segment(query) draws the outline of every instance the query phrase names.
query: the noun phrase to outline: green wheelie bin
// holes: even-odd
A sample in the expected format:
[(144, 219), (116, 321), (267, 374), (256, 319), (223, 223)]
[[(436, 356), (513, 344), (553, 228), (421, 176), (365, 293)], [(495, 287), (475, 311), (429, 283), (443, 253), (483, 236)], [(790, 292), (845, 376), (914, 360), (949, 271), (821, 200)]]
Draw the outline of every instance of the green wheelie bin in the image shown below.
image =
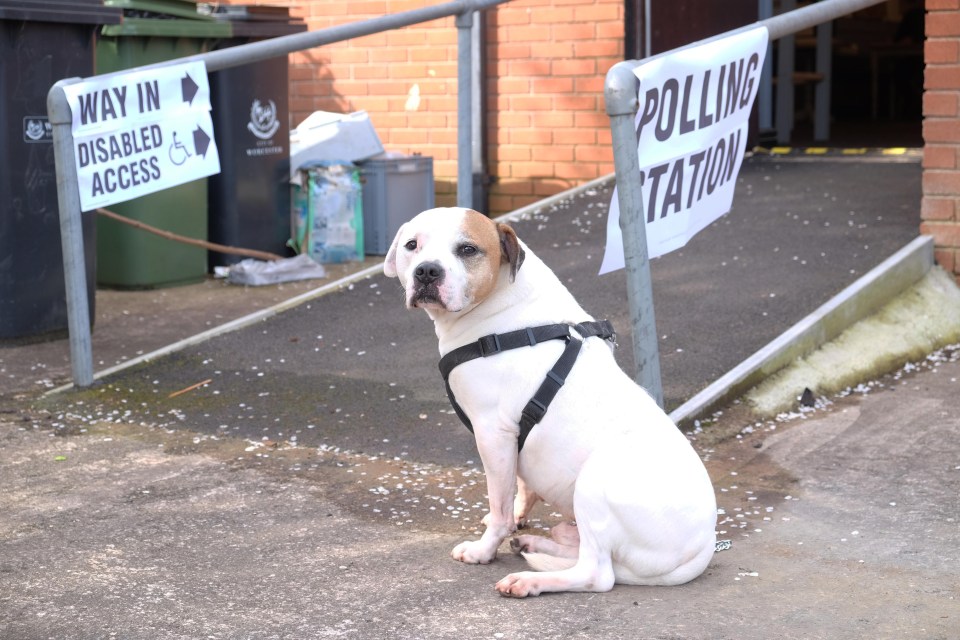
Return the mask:
[[(106, 26), (101, 30), (96, 49), (96, 70), (98, 74), (119, 71), (205, 52), (215, 47), (218, 40), (232, 36), (231, 26), (198, 13), (194, 2), (182, 0), (106, 0), (105, 5), (124, 8), (124, 23)], [(207, 249), (171, 240), (99, 215), (97, 223), (97, 282), (100, 286), (125, 289), (148, 289), (202, 282), (207, 272)], [(203, 178), (175, 187), (110, 206), (111, 211), (139, 222), (186, 237), (202, 240), (208, 240), (207, 178)]]

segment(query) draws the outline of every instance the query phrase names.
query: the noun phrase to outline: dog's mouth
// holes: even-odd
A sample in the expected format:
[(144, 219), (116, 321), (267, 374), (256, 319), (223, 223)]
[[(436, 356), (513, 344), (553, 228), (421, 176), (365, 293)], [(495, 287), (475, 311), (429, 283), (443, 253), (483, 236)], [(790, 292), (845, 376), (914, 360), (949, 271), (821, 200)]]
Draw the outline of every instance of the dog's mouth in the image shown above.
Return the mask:
[(412, 308), (422, 308), (445, 309), (446, 307), (436, 286), (422, 286), (414, 290), (409, 300), (408, 306)]
[(430, 311), (439, 311), (451, 313), (456, 313), (464, 310), (464, 306), (461, 302), (458, 307), (453, 300), (449, 299), (445, 300), (436, 286), (427, 286), (419, 288), (413, 292), (408, 301), (408, 308), (418, 308)]

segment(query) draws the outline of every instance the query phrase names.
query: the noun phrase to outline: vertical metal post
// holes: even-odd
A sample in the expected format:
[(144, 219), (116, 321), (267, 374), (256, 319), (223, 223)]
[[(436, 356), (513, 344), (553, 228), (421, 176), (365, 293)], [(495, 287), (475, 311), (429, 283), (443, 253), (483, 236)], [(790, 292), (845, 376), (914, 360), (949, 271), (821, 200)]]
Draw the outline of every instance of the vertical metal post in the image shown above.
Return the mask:
[[(758, 124), (761, 132), (773, 130), (773, 73), (772, 69), (773, 51), (772, 41), (768, 45), (763, 67), (761, 71), (761, 78), (757, 96), (758, 112)], [(761, 21), (773, 16), (773, 0), (758, 0), (758, 16)]]
[(48, 93), (47, 104), (49, 121), (52, 126), (54, 155), (56, 172), (67, 308), (71, 364), (74, 384), (79, 387), (89, 387), (93, 381), (92, 349), (82, 225), (72, 129), (72, 115), (63, 88), (80, 80), (74, 78), (57, 82)]
[(605, 88), (607, 111), (610, 116), (617, 189), (620, 214), (619, 223), (622, 233), (627, 283), (627, 294), (636, 372), (635, 381), (646, 389), (662, 408), (664, 403), (645, 224), (645, 219), (635, 125), (635, 116), (638, 107), (637, 81), (628, 63), (618, 63), (608, 72)]
[(455, 21), (458, 37), (458, 96), (457, 103), (458, 109), (457, 134), (457, 206), (470, 208), (473, 204), (472, 133), (472, 37), (473, 11), (468, 11), (457, 15)]
[(823, 77), (815, 86), (815, 96), (814, 140), (819, 141), (828, 140), (830, 135), (830, 107), (832, 76), (832, 22), (826, 22), (819, 25), (816, 30), (816, 72)]
[(644, 33), (643, 42), (643, 46), (644, 58), (652, 56), (652, 39), (651, 0), (644, 0), (644, 5), (643, 9), (644, 13), (643, 24)]
[[(795, 39), (792, 33), (780, 39), (778, 46), (777, 93), (776, 100), (776, 136), (778, 144), (787, 144), (790, 140), (794, 123), (794, 88), (793, 79), (795, 68)], [(784, 0), (780, 7), (786, 12), (793, 10), (796, 4), (796, 0)]]
[(472, 153), (471, 159), (472, 165), (472, 208), (485, 213), (488, 207), (486, 178), (485, 148), (484, 150), (485, 138), (484, 131), (486, 110), (484, 104), (486, 94), (485, 85), (484, 43), (485, 31), (481, 13), (474, 11), (474, 20), (471, 32), (471, 97), (472, 111), (471, 115)]

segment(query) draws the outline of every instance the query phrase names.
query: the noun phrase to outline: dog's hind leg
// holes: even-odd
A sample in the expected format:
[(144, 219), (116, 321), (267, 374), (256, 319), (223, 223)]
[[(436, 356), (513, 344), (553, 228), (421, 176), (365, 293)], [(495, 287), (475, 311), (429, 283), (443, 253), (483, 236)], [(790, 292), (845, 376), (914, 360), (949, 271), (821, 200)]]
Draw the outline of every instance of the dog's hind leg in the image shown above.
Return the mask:
[(537, 562), (537, 556), (548, 556), (552, 559), (562, 558), (573, 562), (563, 562), (559, 564), (564, 568), (574, 565), (579, 555), (579, 549), (575, 546), (565, 546), (545, 537), (533, 535), (523, 535), (511, 540), (510, 546), (514, 553), (525, 557), (535, 570), (547, 570), (543, 565), (548, 564), (557, 569), (557, 564), (552, 562), (546, 563)]
[(496, 584), (496, 588), (501, 595), (519, 598), (536, 595), (545, 592), (574, 591), (602, 592), (611, 590), (616, 579), (609, 551), (603, 550), (593, 531), (582, 529), (573, 524), (564, 523), (554, 528), (551, 533), (552, 539), (534, 536), (521, 536), (510, 544), (517, 543), (526, 560), (535, 571), (522, 572), (509, 575)]
[[(511, 574), (499, 581), (496, 586), (497, 591), (503, 596), (520, 598), (538, 595), (545, 592), (578, 591), (595, 592), (603, 592), (611, 590), (616, 579), (609, 557), (603, 558), (593, 553), (586, 554), (581, 546), (579, 556), (569, 568), (545, 572), (530, 571)], [(549, 557), (544, 555), (543, 559), (556, 564), (562, 563), (566, 558)]]
[[(566, 557), (551, 553), (543, 555), (532, 553), (525, 556), (530, 566), (541, 571), (528, 571), (508, 575), (496, 584), (496, 589), (502, 596), (521, 598), (547, 592), (570, 591), (603, 592), (612, 589), (616, 579), (611, 553), (610, 539), (618, 537), (617, 520), (604, 499), (604, 472), (603, 460), (590, 460), (582, 468), (574, 489), (573, 510), (577, 525), (566, 523), (555, 527), (551, 534), (553, 540), (533, 541), (533, 547), (538, 547), (544, 551), (563, 552), (565, 548), (575, 550), (574, 554), (566, 552)], [(578, 545), (575, 549), (570, 544)]]
[(540, 500), (536, 493), (530, 490), (522, 478), (518, 475), (517, 480), (517, 494), (514, 503), (514, 514), (517, 527), (522, 528), (526, 525), (527, 519), (535, 504)]
[[(540, 499), (535, 492), (529, 489), (521, 477), (517, 475), (517, 492), (514, 502), (514, 518), (517, 530), (523, 528), (527, 525), (527, 518), (535, 505)], [(489, 511), (482, 519), (481, 522), (484, 526), (489, 526), (491, 519)]]
[[(579, 533), (575, 523), (564, 522), (555, 526), (551, 529), (549, 538), (537, 535), (522, 535), (511, 540), (511, 549), (516, 554), (545, 554), (551, 556), (576, 560), (579, 554)], [(566, 563), (568, 567), (574, 563)]]

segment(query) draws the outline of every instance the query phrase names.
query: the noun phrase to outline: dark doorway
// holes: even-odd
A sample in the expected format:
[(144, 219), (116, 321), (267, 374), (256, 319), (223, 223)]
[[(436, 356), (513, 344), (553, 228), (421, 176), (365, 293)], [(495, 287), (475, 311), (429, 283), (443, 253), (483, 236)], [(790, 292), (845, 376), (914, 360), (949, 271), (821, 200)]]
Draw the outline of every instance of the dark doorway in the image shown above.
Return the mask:
[[(875, 147), (922, 147), (922, 108), (924, 13), (923, 0), (889, 0), (883, 3), (837, 20), (833, 24), (830, 117), (830, 135), (826, 141), (815, 141), (813, 133), (813, 94), (816, 84), (809, 82), (815, 59), (815, 36), (813, 30), (796, 34), (795, 58), (794, 125), (788, 143), (793, 146)], [(625, 0), (625, 50), (628, 58), (642, 59), (648, 48), (652, 55), (755, 22), (758, 18), (758, 0), (674, 0)], [(774, 1), (774, 14), (781, 10), (781, 2)], [(776, 61), (776, 43), (772, 49)]]
[[(840, 147), (922, 147), (922, 122), (924, 11), (922, 0), (889, 0), (880, 4), (835, 21), (833, 35), (831, 119), (829, 145)], [(813, 143), (812, 124), (806, 105), (804, 92), (798, 90), (796, 97), (796, 124), (791, 142), (796, 145)], [(797, 66), (811, 64), (812, 50), (802, 50), (803, 38), (797, 35)]]

